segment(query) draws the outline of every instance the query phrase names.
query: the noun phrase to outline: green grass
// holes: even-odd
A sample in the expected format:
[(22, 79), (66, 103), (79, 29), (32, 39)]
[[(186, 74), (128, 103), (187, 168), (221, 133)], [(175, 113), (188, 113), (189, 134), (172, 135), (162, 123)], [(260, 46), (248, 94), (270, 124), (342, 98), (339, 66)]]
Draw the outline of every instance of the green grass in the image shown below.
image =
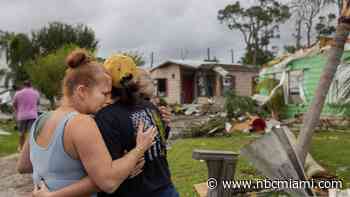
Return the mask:
[(3, 156), (11, 154), (17, 152), (18, 141), (19, 139), (18, 131), (15, 131), (14, 128), (14, 122), (0, 122), (0, 128), (5, 131), (10, 133), (12, 134), (8, 136), (4, 135), (0, 135), (0, 157)]
[[(203, 149), (226, 150), (237, 152), (239, 152), (240, 147), (257, 137), (257, 136), (242, 134), (235, 134), (229, 137), (186, 139), (179, 140), (173, 144), (168, 156), (170, 166), (172, 174), (172, 178), (181, 196), (190, 197), (196, 196), (193, 186), (195, 184), (207, 181), (207, 168), (205, 163), (192, 159), (192, 149)], [(343, 187), (349, 188), (350, 186), (350, 133), (330, 132), (320, 132), (315, 134), (312, 147), (312, 154), (315, 159), (333, 174), (334, 174), (343, 180)], [(261, 177), (254, 167), (251, 166), (246, 159), (240, 157), (236, 169), (235, 179), (248, 179), (261, 178)]]

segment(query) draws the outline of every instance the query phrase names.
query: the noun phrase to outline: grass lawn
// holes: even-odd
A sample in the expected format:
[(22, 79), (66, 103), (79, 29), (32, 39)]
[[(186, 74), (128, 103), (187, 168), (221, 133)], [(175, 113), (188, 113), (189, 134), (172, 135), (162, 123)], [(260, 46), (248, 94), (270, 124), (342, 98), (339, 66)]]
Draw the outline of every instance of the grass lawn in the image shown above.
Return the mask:
[[(206, 182), (207, 178), (207, 168), (205, 163), (192, 159), (192, 149), (203, 149), (226, 150), (238, 152), (243, 145), (257, 137), (257, 136), (242, 134), (235, 134), (229, 137), (188, 139), (182, 139), (175, 142), (169, 152), (168, 158), (172, 173), (173, 180), (181, 196), (188, 197), (196, 196), (193, 187), (194, 184)], [(350, 188), (350, 133), (330, 132), (319, 132), (314, 135), (312, 149), (312, 154), (315, 159), (333, 174), (334, 174), (343, 180), (343, 187)], [(244, 158), (240, 157), (236, 169), (235, 179), (252, 179), (260, 177), (258, 173)]]
[[(172, 174), (172, 177), (175, 184), (182, 197), (192, 197), (196, 195), (192, 186), (197, 183), (206, 182), (207, 176), (207, 168), (205, 163), (192, 159), (192, 149), (203, 149), (226, 150), (239, 152), (240, 147), (252, 140), (260, 137), (256, 135), (239, 134), (235, 134), (228, 137), (185, 139), (177, 140), (169, 151), (168, 158)], [(343, 187), (350, 188), (350, 132), (346, 133), (336, 132), (319, 132), (314, 135), (312, 149), (312, 154), (315, 159), (333, 174), (334, 174), (343, 180)], [(0, 156), (11, 154), (16, 152), (18, 140), (18, 132), (14, 130), (14, 122), (6, 123), (0, 122), (0, 128), (13, 134), (9, 136), (0, 136)], [(253, 179), (259, 177), (259, 173), (244, 158), (240, 157), (236, 169), (235, 179)]]
[(9, 132), (12, 134), (8, 136), (6, 135), (0, 135), (0, 157), (3, 156), (11, 154), (17, 152), (18, 141), (19, 139), (18, 131), (15, 131), (14, 128), (14, 122), (0, 122), (0, 128), (4, 131)]

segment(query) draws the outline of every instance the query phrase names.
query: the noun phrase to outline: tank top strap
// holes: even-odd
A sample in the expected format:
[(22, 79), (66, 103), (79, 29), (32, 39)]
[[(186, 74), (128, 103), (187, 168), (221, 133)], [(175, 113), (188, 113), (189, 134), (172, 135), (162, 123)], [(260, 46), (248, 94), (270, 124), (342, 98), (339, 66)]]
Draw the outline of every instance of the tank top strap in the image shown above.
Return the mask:
[[(55, 132), (55, 137), (59, 137), (59, 139), (63, 139), (63, 137), (66, 124), (67, 126), (68, 121), (72, 119), (74, 116), (78, 114), (78, 112), (77, 112), (73, 111), (75, 112), (70, 112), (65, 115), (58, 125)], [(57, 140), (60, 141), (62, 140)]]
[(30, 129), (29, 137), (30, 139), (30, 143), (31, 145), (34, 141), (35, 143), (37, 133), (40, 128), (41, 130), (41, 128), (50, 114), (52, 113), (50, 112), (46, 112), (42, 114), (34, 121), (34, 122), (31, 128)]

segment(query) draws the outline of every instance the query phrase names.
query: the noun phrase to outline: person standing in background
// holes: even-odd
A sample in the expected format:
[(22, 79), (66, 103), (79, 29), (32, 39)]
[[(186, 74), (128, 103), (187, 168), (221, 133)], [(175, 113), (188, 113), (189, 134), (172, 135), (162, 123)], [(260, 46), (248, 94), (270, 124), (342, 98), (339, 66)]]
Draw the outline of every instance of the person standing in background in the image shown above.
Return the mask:
[(38, 91), (33, 88), (30, 81), (28, 80), (23, 83), (23, 88), (15, 93), (14, 98), (13, 106), (16, 117), (17, 125), (20, 135), (18, 149), (18, 151), (22, 150), (23, 144), (24, 146), (25, 138), (26, 134), (31, 127), (38, 115), (38, 108), (40, 96)]

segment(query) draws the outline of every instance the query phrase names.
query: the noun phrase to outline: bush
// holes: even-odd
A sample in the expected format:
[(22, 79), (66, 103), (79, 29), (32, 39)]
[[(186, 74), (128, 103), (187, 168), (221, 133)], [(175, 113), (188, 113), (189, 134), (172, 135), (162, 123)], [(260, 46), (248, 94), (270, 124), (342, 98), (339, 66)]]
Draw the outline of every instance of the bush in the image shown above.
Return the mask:
[(225, 121), (223, 118), (217, 117), (215, 118), (209, 120), (209, 121), (202, 124), (195, 124), (187, 129), (185, 131), (187, 137), (194, 137), (192, 138), (199, 137), (208, 136), (208, 133), (212, 130), (216, 128), (217, 128), (217, 131), (223, 131), (225, 128)]
[(258, 112), (258, 107), (256, 103), (252, 98), (245, 96), (239, 96), (233, 91), (229, 91), (231, 92), (226, 92), (225, 97), (225, 107), (227, 114), (227, 118), (231, 119), (233, 118), (237, 118), (248, 113), (253, 114), (257, 114)]
[(12, 109), (11, 105), (7, 104), (1, 104), (0, 106), (0, 110), (2, 113), (11, 114), (13, 113), (13, 109)]

